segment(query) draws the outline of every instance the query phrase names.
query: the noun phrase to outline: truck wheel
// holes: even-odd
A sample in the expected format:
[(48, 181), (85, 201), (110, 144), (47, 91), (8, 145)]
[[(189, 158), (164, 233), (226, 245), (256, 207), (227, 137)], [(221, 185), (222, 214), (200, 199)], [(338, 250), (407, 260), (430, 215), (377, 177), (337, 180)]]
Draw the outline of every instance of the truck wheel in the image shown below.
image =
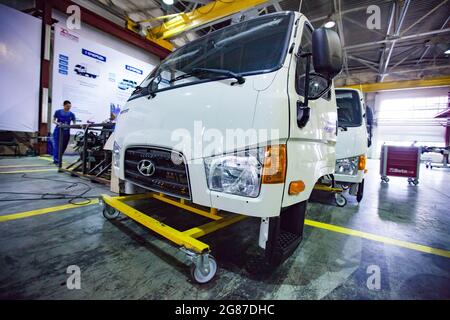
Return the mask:
[(106, 204), (105, 203), (103, 210), (103, 215), (107, 220), (111, 220), (116, 219), (119, 215), (121, 213), (112, 207)]
[(359, 183), (358, 190), (356, 198), (358, 203), (363, 199), (364, 187), (364, 178), (360, 184)]
[(339, 207), (343, 207), (347, 204), (347, 200), (342, 194), (336, 193), (335, 196), (335, 201), (337, 206)]
[(194, 264), (191, 267), (191, 276), (194, 281), (200, 284), (204, 284), (207, 283), (212, 280), (215, 275), (217, 271), (217, 263), (213, 257), (213, 256), (209, 255), (208, 257), (209, 265), (209, 269), (207, 273), (206, 274), (198, 267)]

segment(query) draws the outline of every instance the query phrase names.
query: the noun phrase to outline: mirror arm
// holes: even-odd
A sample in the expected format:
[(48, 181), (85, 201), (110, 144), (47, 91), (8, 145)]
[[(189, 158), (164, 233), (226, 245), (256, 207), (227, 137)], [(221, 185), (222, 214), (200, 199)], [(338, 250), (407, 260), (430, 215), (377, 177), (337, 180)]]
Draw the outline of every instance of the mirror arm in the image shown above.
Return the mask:
[(304, 100), (302, 106), (304, 107), (308, 107), (309, 95), (309, 91), (310, 71), (310, 64), (312, 53), (308, 52), (304, 53), (303, 53), (299, 56), (302, 58), (306, 58), (305, 75), (305, 81), (304, 86), (305, 84), (304, 93)]

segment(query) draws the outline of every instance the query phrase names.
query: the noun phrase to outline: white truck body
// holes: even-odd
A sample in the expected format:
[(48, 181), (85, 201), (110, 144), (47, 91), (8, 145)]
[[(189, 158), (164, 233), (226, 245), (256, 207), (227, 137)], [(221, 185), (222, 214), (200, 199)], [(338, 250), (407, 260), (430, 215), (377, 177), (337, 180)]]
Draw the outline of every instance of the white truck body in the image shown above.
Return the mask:
[[(342, 186), (349, 187), (350, 194), (356, 196), (360, 187), (363, 192), (363, 186), (366, 169), (366, 163), (368, 148), (368, 137), (366, 117), (366, 108), (363, 95), (361, 91), (356, 89), (339, 88), (335, 89), (338, 110), (338, 124), (339, 128), (336, 147), (336, 167), (334, 177), (337, 184)], [(359, 202), (362, 198), (362, 192), (360, 195), (361, 199), (358, 197)]]
[[(316, 87), (321, 87), (320, 77), (307, 81), (301, 71), (305, 62), (311, 56), (299, 57), (308, 45), (312, 46), (312, 27), (303, 15), (291, 11), (264, 16), (219, 30), (210, 36), (211, 48), (207, 52), (199, 53), (206, 38), (197, 39), (171, 54), (135, 91), (119, 116), (115, 131), (114, 168), (127, 193), (139, 192), (139, 187), (187, 199), (196, 204), (236, 213), (262, 218), (260, 244), (263, 248), (269, 236), (269, 218), (278, 218), (283, 211), (302, 203), (304, 208), (316, 182), (322, 177), (333, 173), (336, 159), (335, 151), (337, 124), (337, 114), (334, 89), (331, 80), (335, 74), (328, 78), (328, 87), (318, 96), (311, 100), (305, 99), (302, 85), (305, 81), (310, 84), (310, 96)], [(190, 74), (175, 68), (182, 59), (192, 59), (188, 62), (202, 65), (209, 55), (216, 55), (214, 61), (222, 59), (231, 64), (236, 59), (226, 60), (234, 44), (244, 55), (248, 52), (259, 56), (265, 67), (260, 70), (242, 73), (244, 80), (235, 76), (219, 76), (209, 70), (209, 77), (203, 77), (201, 72)], [(156, 176), (162, 162), (158, 160), (167, 156), (167, 151), (183, 162), (166, 176), (172, 176), (186, 169), (187, 188), (173, 192), (164, 188), (172, 186), (156, 179), (150, 187), (144, 175)], [(262, 45), (267, 38), (269, 45), (279, 45), (272, 51), (252, 50), (252, 43)], [(335, 59), (341, 68), (340, 50), (327, 50)], [(279, 55), (279, 61), (265, 61), (264, 55)], [(280, 32), (286, 33), (282, 43), (271, 43), (279, 37)], [(340, 45), (330, 30), (324, 30), (323, 34), (327, 35)], [(247, 66), (252, 66), (257, 57), (246, 60)], [(291, 183), (295, 183), (297, 192), (292, 192)], [(165, 72), (166, 65), (172, 66), (171, 72)], [(303, 229), (304, 214), (298, 228)]]

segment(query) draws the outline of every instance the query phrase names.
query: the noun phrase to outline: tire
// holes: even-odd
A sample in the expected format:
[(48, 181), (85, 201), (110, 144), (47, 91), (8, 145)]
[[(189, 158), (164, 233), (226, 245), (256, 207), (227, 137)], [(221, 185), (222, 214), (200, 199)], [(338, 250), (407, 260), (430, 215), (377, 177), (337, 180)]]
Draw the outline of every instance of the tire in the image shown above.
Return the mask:
[(360, 184), (359, 183), (358, 190), (356, 198), (358, 203), (360, 203), (363, 198), (364, 190), (364, 178)]
[(342, 207), (346, 206), (347, 202), (347, 200), (343, 195), (336, 193), (335, 196), (335, 202), (338, 207)]
[(195, 264), (194, 263), (191, 267), (191, 276), (194, 281), (200, 284), (204, 284), (210, 282), (214, 277), (217, 272), (217, 263), (213, 257), (209, 255), (208, 259), (209, 263), (209, 273), (205, 276)]
[(103, 216), (108, 220), (113, 220), (117, 218), (119, 216), (120, 212), (110, 206), (106, 204), (105, 203), (103, 210)]

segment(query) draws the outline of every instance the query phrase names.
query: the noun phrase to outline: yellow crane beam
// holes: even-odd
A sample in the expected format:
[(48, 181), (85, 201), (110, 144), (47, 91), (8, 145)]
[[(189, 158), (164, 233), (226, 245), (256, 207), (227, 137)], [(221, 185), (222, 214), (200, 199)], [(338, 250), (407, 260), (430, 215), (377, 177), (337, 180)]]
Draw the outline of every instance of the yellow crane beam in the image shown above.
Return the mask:
[(138, 27), (140, 23), (168, 19), (164, 22), (161, 25), (148, 29), (146, 38), (170, 50), (173, 50), (173, 45), (167, 40), (180, 34), (214, 21), (230, 16), (234, 14), (263, 4), (269, 2), (268, 0), (215, 0), (190, 12), (169, 15), (136, 22), (129, 19), (127, 22), (127, 28), (135, 32), (138, 32)]
[(440, 77), (436, 77), (414, 80), (397, 81), (391, 82), (372, 83), (349, 85), (343, 86), (340, 88), (351, 88), (358, 89), (364, 92), (374, 92), (390, 90), (405, 89), (417, 88), (432, 87), (437, 87), (450, 86), (450, 76), (444, 76)]

